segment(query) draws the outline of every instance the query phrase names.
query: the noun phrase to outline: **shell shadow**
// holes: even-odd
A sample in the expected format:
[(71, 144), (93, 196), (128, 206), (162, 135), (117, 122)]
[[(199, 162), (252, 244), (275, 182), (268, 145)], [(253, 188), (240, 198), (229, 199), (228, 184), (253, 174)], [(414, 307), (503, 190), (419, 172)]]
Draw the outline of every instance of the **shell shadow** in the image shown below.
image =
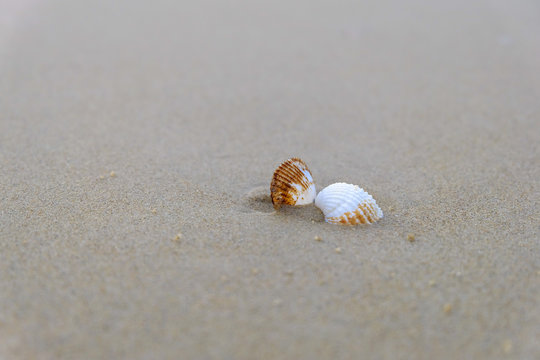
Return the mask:
[(269, 188), (266, 186), (259, 186), (254, 188), (247, 192), (244, 198), (243, 204), (246, 210), (249, 210), (261, 213), (265, 213), (269, 214), (274, 212), (273, 206), (269, 192)]
[(293, 218), (301, 220), (307, 222), (324, 223), (324, 217), (322, 213), (318, 208), (311, 204), (312, 205), (294, 206), (282, 206), (276, 213), (277, 216), (281, 216), (289, 218)]
[(297, 206), (282, 206), (278, 211), (274, 210), (270, 195), (268, 186), (259, 186), (248, 191), (244, 197), (243, 204), (244, 209), (248, 212), (255, 212), (269, 215), (284, 216), (291, 218), (301, 219), (304, 221), (324, 222), (324, 217), (321, 211), (313, 205)]

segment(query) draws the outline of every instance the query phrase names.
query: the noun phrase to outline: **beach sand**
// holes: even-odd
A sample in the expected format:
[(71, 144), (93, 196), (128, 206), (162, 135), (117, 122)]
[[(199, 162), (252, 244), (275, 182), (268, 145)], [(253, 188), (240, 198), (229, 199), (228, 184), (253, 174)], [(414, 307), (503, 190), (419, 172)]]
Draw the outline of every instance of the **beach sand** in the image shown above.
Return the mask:
[[(43, 1), (18, 8), (2, 28), (0, 61), (0, 359), (539, 359), (540, 353), (540, 9), (536, 1), (355, 2), (343, 1), (151, 1)], [(344, 227), (326, 224), (320, 211), (312, 206), (274, 211), (268, 197), (272, 172), (283, 160), (300, 156), (312, 170), (318, 189), (338, 181), (358, 184), (374, 196), (386, 216), (371, 226)]]

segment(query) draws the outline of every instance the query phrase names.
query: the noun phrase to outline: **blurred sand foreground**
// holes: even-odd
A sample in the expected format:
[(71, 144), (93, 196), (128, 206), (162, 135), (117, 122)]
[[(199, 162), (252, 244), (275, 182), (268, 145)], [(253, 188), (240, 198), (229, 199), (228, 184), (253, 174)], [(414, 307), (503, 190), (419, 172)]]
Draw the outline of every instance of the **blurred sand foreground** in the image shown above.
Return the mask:
[[(539, 359), (540, 351), (540, 6), (537, 1), (379, 1), (43, 1), (22, 6), (3, 18), (0, 61), (0, 359)], [(343, 227), (328, 225), (314, 206), (274, 212), (266, 196), (274, 167), (290, 156), (300, 156), (309, 164), (319, 189), (338, 180), (358, 184), (375, 197), (386, 217), (373, 226)]]

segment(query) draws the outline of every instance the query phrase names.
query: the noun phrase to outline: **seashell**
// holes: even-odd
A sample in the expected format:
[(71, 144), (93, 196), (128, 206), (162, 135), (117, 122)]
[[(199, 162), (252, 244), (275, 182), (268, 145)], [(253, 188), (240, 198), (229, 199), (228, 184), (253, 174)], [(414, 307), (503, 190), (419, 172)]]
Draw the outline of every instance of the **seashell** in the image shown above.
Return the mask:
[(316, 190), (312, 175), (304, 161), (298, 158), (291, 158), (282, 163), (274, 172), (270, 187), (272, 203), (277, 211), (283, 204), (296, 206), (301, 205), (305, 205), (313, 203), (316, 195)]
[(323, 189), (317, 196), (314, 204), (324, 212), (326, 222), (336, 224), (352, 225), (361, 224), (371, 224), (383, 217), (383, 212), (376, 203), (372, 196), (356, 185), (344, 183), (335, 183)]

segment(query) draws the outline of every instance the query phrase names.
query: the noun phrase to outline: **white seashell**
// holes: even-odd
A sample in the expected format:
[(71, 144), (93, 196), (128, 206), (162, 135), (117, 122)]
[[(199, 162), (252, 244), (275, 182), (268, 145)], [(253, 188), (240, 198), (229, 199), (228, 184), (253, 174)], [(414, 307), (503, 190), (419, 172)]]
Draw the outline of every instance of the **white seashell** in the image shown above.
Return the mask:
[(383, 212), (376, 203), (372, 196), (356, 185), (344, 183), (335, 183), (323, 189), (317, 196), (315, 200), (315, 205), (322, 210), (325, 216), (325, 220), (329, 223), (350, 225), (361, 224), (370, 224), (378, 220), (383, 217)]
[(270, 187), (272, 202), (276, 211), (283, 204), (296, 206), (299, 205), (305, 205), (313, 203), (316, 195), (316, 190), (312, 175), (305, 162), (298, 158), (291, 158), (282, 163), (274, 172)]

